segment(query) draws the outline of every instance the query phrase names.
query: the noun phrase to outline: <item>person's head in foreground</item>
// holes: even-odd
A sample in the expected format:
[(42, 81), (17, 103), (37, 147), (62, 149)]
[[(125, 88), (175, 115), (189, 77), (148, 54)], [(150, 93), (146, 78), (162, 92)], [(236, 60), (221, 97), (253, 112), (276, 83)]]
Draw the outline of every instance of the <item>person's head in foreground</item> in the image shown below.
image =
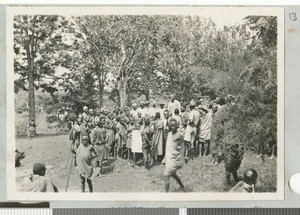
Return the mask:
[(36, 163), (35, 165), (34, 163), (33, 169), (33, 173), (34, 175), (45, 176), (46, 170), (46, 166), (42, 163)]
[(170, 131), (171, 129), (172, 133), (176, 133), (177, 131), (178, 123), (177, 125), (177, 120), (173, 118), (170, 120)]
[(254, 187), (257, 181), (258, 176), (257, 171), (251, 168), (249, 169), (246, 171), (245, 170), (244, 177), (244, 182), (248, 185), (252, 187)]

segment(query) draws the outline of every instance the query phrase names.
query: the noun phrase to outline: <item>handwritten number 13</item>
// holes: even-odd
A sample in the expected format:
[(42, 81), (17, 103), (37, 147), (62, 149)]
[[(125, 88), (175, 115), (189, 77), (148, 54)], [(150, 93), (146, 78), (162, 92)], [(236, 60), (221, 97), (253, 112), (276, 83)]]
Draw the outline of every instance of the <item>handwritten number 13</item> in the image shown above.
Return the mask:
[(295, 12), (293, 13), (289, 13), (289, 16), (290, 20), (295, 21), (297, 20), (297, 16)]

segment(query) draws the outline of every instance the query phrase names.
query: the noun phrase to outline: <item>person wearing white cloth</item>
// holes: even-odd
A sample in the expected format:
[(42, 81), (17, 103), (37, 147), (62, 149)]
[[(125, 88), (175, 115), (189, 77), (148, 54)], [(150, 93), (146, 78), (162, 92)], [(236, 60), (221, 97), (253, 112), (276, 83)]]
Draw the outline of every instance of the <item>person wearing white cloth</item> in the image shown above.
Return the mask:
[(139, 117), (138, 116), (137, 104), (135, 103), (132, 104), (132, 109), (130, 111), (130, 115), (135, 118)]
[(175, 96), (173, 95), (171, 95), (171, 100), (168, 104), (168, 107), (167, 108), (172, 115), (173, 116), (175, 115), (174, 110), (175, 112), (175, 109), (181, 110), (181, 106), (179, 101), (175, 99)]
[(153, 101), (152, 103), (152, 107), (149, 108), (149, 113), (151, 118), (154, 118), (156, 114), (156, 112), (159, 112), (159, 109), (157, 107), (156, 101)]

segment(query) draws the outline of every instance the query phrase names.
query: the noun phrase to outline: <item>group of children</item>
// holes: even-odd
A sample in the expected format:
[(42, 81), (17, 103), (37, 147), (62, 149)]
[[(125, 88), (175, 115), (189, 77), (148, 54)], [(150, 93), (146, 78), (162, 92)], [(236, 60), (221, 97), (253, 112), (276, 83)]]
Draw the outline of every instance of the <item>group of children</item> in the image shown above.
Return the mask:
[[(176, 122), (176, 130), (180, 131), (182, 139), (182, 146), (180, 146), (181, 157), (185, 159), (185, 163), (194, 156), (200, 155), (207, 155), (209, 151), (210, 130), (212, 121), (213, 105), (202, 101), (198, 106), (194, 100), (189, 103), (190, 111), (187, 110), (186, 106), (181, 105), (173, 96), (165, 109), (163, 102), (157, 107), (155, 102), (149, 107), (150, 102), (145, 102), (141, 101), (139, 106), (135, 103), (132, 104), (132, 109), (124, 108), (116, 108), (111, 112), (104, 111), (104, 109), (94, 111), (85, 106), (82, 114), (79, 114), (72, 127), (70, 134), (70, 139), (72, 142), (72, 150), (75, 156), (75, 165), (79, 165), (78, 166), (82, 180), (82, 190), (84, 191), (85, 178), (87, 178), (90, 187), (90, 177), (95, 176), (103, 177), (102, 170), (102, 162), (110, 157), (123, 159), (127, 159), (130, 166), (137, 167), (137, 162), (143, 155), (144, 171), (148, 171), (154, 165), (166, 163), (166, 146), (168, 143), (168, 134), (171, 130), (171, 121)], [(92, 169), (97, 169), (96, 173), (91, 173)], [(206, 146), (199, 149), (199, 145)]]
[[(213, 102), (205, 101), (197, 101), (191, 100), (188, 105), (189, 109), (172, 97), (166, 108), (161, 104), (157, 108), (155, 102), (152, 102), (152, 107), (149, 107), (150, 102), (140, 102), (140, 107), (135, 103), (132, 104), (132, 109), (124, 108), (116, 108), (112, 111), (108, 112), (103, 109), (94, 111), (83, 106), (83, 112), (77, 116), (70, 130), (71, 149), (74, 154), (75, 160), (75, 164), (78, 168), (81, 180), (81, 190), (85, 193), (85, 183), (87, 182), (90, 192), (93, 192), (93, 185), (91, 180), (95, 177), (101, 177), (105, 176), (102, 172), (102, 163), (110, 157), (114, 157), (118, 159), (127, 159), (130, 166), (134, 167), (138, 167), (137, 162), (143, 156), (144, 172), (149, 171), (152, 166), (160, 163), (165, 165), (164, 177), (165, 181), (165, 191), (168, 192), (170, 185), (170, 178), (174, 178), (183, 190), (184, 186), (176, 171), (183, 166), (183, 163), (194, 157), (212, 154), (212, 159), (218, 153), (218, 149), (222, 148), (219, 143), (224, 142), (221, 137), (227, 132), (224, 132), (226, 121), (226, 104), (230, 104), (234, 106), (234, 99), (217, 99)], [(246, 181), (238, 183), (231, 192), (253, 192), (257, 177), (257, 173), (253, 168), (244, 173)], [(233, 172), (231, 162), (225, 162), (226, 172), (226, 177), (235, 176), (237, 167)], [(34, 190), (31, 188), (37, 186), (27, 185), (32, 183), (27, 182), (22, 186), (22, 190)], [(44, 172), (37, 174), (39, 177), (44, 176)], [(233, 178), (238, 182), (237, 177)], [(240, 163), (240, 159), (236, 163)]]

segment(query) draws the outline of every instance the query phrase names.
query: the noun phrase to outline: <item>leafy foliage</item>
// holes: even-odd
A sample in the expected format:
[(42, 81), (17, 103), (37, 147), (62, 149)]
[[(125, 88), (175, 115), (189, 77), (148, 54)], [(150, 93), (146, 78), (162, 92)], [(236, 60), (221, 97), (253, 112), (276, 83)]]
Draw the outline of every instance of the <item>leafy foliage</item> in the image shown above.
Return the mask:
[[(217, 28), (213, 21), (196, 16), (122, 16), (112, 15), (110, 16), (89, 16), (73, 17), (68, 20), (59, 16), (19, 16), (15, 18), (15, 73), (20, 76), (15, 82), (16, 93), (19, 88), (27, 89), (27, 73), (28, 68), (24, 46), (30, 39), (30, 35), (26, 37), (26, 29), (30, 32), (36, 44), (33, 49), (35, 64), (35, 87), (40, 87), (51, 94), (52, 100), (47, 100), (50, 107), (57, 103), (72, 107), (76, 112), (80, 112), (83, 106), (87, 105), (92, 108), (99, 108), (103, 106), (103, 96), (109, 93), (109, 98), (119, 105), (124, 106), (130, 105), (131, 101), (143, 95), (148, 99), (157, 98), (163, 95), (175, 94), (178, 98), (195, 99), (202, 95), (213, 97), (231, 94), (237, 98), (237, 104), (230, 114), (231, 140), (241, 141), (248, 144), (263, 142), (270, 135), (276, 138), (277, 121), (277, 17), (265, 16), (247, 16), (243, 25), (226, 26), (222, 29)], [(67, 68), (60, 77), (56, 76), (55, 72), (59, 67)], [(45, 77), (51, 81), (45, 83)]]

